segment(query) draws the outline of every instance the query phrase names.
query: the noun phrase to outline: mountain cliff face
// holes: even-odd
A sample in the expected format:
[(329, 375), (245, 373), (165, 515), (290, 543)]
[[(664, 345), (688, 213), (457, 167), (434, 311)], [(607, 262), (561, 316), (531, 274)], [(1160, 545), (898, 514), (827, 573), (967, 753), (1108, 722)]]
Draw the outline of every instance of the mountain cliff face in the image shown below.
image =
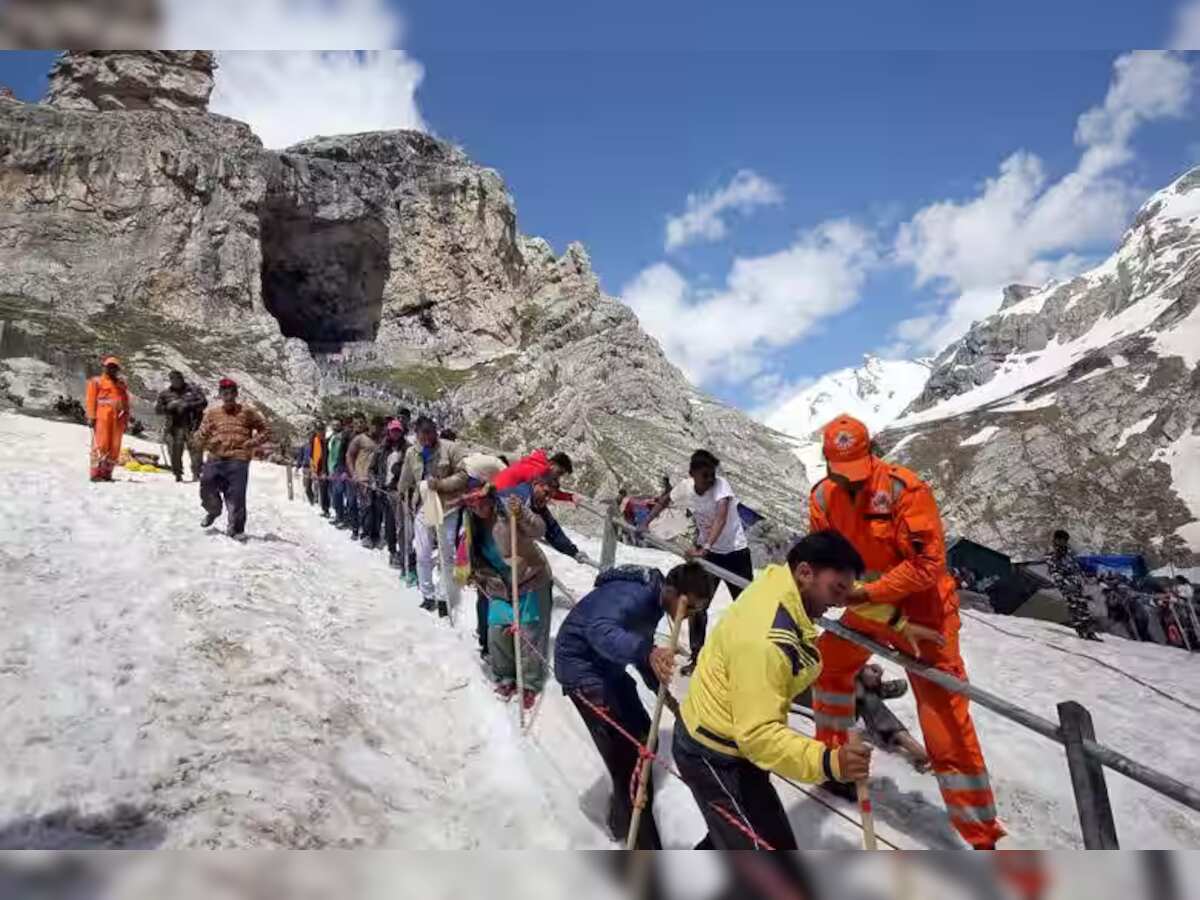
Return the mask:
[(1200, 559), (1200, 317), (1200, 172), (1197, 168), (1148, 199), (1112, 257), (1097, 268), (1069, 282), (1038, 288), (1014, 286), (1005, 292), (1004, 306), (938, 355), (922, 393), (881, 438), (894, 458), (921, 471), (935, 483), (951, 528), (1023, 557), (1045, 550), (1052, 529), (1066, 527), (1082, 550), (1146, 552), (1156, 564), (1195, 565)]
[[(148, 416), (149, 402), (173, 367), (207, 385), (227, 374), (288, 433), (333, 399), (320, 391), (331, 364), (343, 375), (458, 407), (471, 442), (513, 453), (543, 445), (565, 450), (580, 462), (575, 482), (586, 491), (652, 490), (663, 472), (680, 473), (691, 450), (704, 445), (718, 454), (749, 504), (794, 523), (808, 480), (783, 437), (695, 391), (622, 304), (603, 294), (581, 245), (556, 255), (545, 241), (520, 234), (513, 203), (498, 173), (475, 165), (459, 149), (420, 133), (404, 131), (315, 138), (281, 152), (266, 152), (246, 125), (201, 110), (180, 97), (208, 95), (201, 78), (204, 55), (185, 51), (176, 55), (68, 53), (58, 65), (50, 105), (0, 100), (0, 394), (33, 410), (46, 407), (58, 392), (80, 396), (85, 376), (105, 352), (124, 357), (138, 415)], [(105, 83), (99, 74), (114, 68), (129, 76)]]

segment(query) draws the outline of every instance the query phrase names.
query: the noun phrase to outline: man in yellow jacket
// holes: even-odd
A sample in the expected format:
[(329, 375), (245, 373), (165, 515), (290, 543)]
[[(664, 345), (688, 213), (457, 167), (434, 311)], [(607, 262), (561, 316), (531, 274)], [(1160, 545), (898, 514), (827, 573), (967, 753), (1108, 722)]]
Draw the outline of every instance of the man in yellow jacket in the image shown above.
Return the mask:
[[(830, 607), (845, 605), (864, 566), (859, 553), (835, 530), (807, 534), (788, 554), (787, 565), (769, 565), (731, 606), (704, 645), (675, 729), (673, 754), (680, 773), (691, 790), (708, 824), (709, 834), (697, 849), (755, 849), (762, 840), (775, 850), (798, 849), (787, 816), (769, 777), (772, 772), (802, 782), (857, 781), (869, 776), (870, 748), (856, 742), (833, 748), (788, 727), (788, 716), (792, 700), (814, 682), (822, 669), (813, 620)], [(859, 615), (871, 613), (858, 606)]]

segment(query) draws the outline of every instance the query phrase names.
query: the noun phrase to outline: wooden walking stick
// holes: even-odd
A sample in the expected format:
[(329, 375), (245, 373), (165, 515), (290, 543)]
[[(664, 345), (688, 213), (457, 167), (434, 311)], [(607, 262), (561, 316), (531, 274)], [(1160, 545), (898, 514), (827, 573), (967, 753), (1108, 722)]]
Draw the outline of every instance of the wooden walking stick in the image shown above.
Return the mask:
[(511, 557), (510, 561), (513, 605), (513, 631), (519, 724), (520, 728), (524, 731), (525, 723), (524, 696), (524, 684), (521, 645), (521, 628), (518, 559), (517, 513), (510, 505), (509, 512)]
[[(863, 849), (872, 851), (877, 850), (873, 810), (867, 780), (863, 779), (856, 782), (857, 797), (860, 811), (863, 834)], [(848, 739), (849, 743), (856, 746), (862, 744), (862, 739), (858, 732), (851, 731)]]
[[(652, 760), (646, 759), (642, 765), (630, 823), (626, 846), (629, 851), (635, 849), (642, 815), (646, 802), (646, 796)], [(669, 685), (666, 681), (660, 681), (649, 733), (647, 737), (646, 748), (651, 755), (656, 747), (662, 713)], [(687, 614), (686, 605), (683, 601), (683, 597), (679, 597), (669, 637), (669, 646), (673, 659), (677, 651), (680, 631)]]
[(286, 480), (287, 496), (289, 501), (294, 501), (293, 475), (293, 467), (290, 461), (286, 465)]

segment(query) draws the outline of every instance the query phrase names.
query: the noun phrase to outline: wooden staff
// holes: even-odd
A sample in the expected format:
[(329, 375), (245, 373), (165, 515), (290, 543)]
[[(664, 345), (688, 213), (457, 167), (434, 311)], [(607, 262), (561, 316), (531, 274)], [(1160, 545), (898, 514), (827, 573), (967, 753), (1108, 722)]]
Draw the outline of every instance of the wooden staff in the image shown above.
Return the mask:
[(289, 460), (286, 466), (286, 483), (288, 500), (290, 501), (294, 500), (293, 475), (293, 467)]
[[(872, 851), (877, 850), (873, 810), (867, 780), (863, 779), (856, 782), (857, 797), (860, 811), (863, 836), (863, 849)], [(861, 736), (856, 732), (851, 732), (849, 736), (849, 744), (859, 747), (862, 743)]]
[(519, 587), (517, 516), (515, 509), (510, 505), (509, 511), (511, 557), (510, 562), (512, 587), (514, 630), (514, 646), (519, 722), (520, 727), (523, 731), (525, 724), (523, 667), (522, 663), (521, 642), (520, 598)]
[[(627, 840), (627, 850), (635, 849), (642, 813), (646, 803), (646, 798), (651, 766), (651, 759), (645, 759), (642, 764)], [(656, 747), (662, 713), (669, 685), (666, 681), (660, 679), (651, 725), (646, 744), (648, 751), (652, 754)], [(678, 597), (676, 613), (673, 619), (669, 640), (669, 646), (673, 659), (677, 651), (680, 631), (687, 612), (686, 606), (682, 597)]]

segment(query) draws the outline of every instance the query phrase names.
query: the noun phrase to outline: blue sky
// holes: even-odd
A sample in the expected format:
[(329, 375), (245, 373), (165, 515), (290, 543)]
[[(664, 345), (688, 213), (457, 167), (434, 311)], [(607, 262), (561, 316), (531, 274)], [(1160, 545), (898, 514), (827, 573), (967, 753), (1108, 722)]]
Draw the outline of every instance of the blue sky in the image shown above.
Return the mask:
[[(215, 104), (254, 123), (263, 135), (417, 124), (464, 146), (475, 159), (502, 172), (516, 200), (521, 230), (547, 238), (560, 251), (572, 239), (584, 242), (607, 292), (627, 299), (678, 364), (713, 394), (750, 409), (768, 409), (812, 377), (858, 361), (864, 353), (926, 354), (998, 302), (998, 289), (1011, 280), (1066, 276), (1108, 252), (1138, 200), (1199, 161), (1191, 55), (1125, 56), (1125, 46), (1187, 46), (1174, 3), (1099, 4), (1065, 0), (1000, 4), (929, 1), (846, 10), (791, 3), (744, 5), (722, 12), (674, 2), (605, 6), (604, 20), (560, 4), (388, 4), (378, 0), (377, 19), (356, 47), (383, 35), (388, 45), (403, 47), (403, 63), (360, 60), (362, 72), (281, 66), (278, 57), (225, 56)], [(28, 100), (40, 96), (50, 58), (43, 54), (0, 54), (0, 79)], [(282, 92), (268, 110), (248, 83), (284, 79), (309, 86), (303, 103)], [(693, 226), (682, 246), (667, 247), (667, 221), (684, 213), (693, 196)], [(717, 200), (731, 182), (742, 185), (743, 202), (722, 210)], [(1099, 108), (1088, 136), (1077, 131), (1082, 114)], [(233, 33), (225, 47), (253, 38)], [(315, 108), (338, 107), (337, 120)]]

